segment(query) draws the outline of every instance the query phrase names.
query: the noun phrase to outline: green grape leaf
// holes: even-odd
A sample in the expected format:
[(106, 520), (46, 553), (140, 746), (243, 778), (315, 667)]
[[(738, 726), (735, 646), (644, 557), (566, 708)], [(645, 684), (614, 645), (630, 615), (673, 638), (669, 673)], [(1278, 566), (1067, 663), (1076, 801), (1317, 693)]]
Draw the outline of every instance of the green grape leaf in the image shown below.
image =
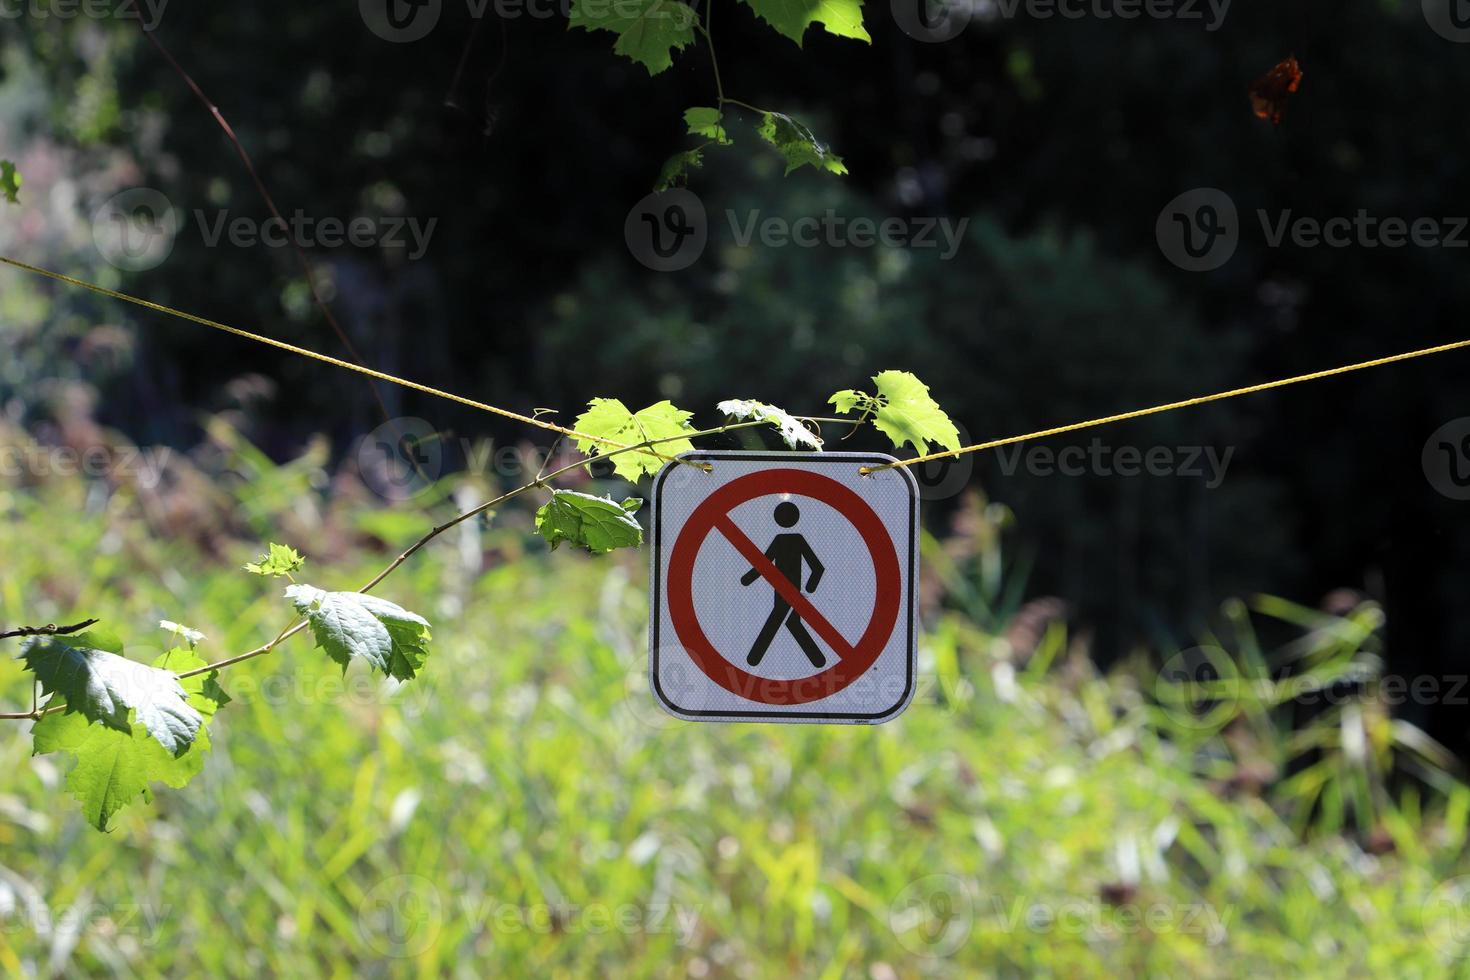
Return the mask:
[(628, 497), (623, 500), (620, 506), (623, 510), (629, 514), (633, 514), (640, 510), (644, 503), (644, 499), (637, 497)]
[(722, 124), (722, 114), (720, 109), (712, 107), (693, 107), (685, 110), (684, 118), (689, 134), (705, 137), (721, 145), (728, 145), (732, 142)]
[(863, 392), (850, 389), (835, 392), (829, 399), (829, 403), (835, 406), (836, 411), (840, 414), (847, 414), (860, 406), (866, 406), (870, 400), (870, 396)]
[(827, 32), (837, 36), (870, 42), (871, 38), (864, 28), (862, 20), (862, 0), (743, 0), (751, 9), (780, 33), (793, 40), (800, 46), (807, 28), (813, 23), (821, 23)]
[(292, 547), (271, 543), (267, 554), (263, 555), (255, 562), (247, 563), (243, 566), (246, 571), (256, 575), (269, 577), (286, 576), (302, 568), (305, 558)]
[(654, 191), (663, 191), (675, 186), (687, 183), (689, 172), (703, 166), (703, 148), (695, 148), (672, 155), (665, 161), (654, 187)]
[(786, 161), (785, 173), (789, 174), (803, 165), (810, 165), (815, 169), (841, 175), (848, 172), (841, 158), (831, 152), (830, 148), (821, 143), (807, 127), (784, 113), (765, 111), (758, 131), (759, 135), (774, 146), (782, 155)]
[(920, 454), (928, 452), (927, 442), (932, 441), (949, 450), (960, 449), (959, 433), (951, 420), (930, 395), (928, 387), (910, 372), (888, 370), (874, 376), (880, 404), (874, 416), (874, 425), (901, 448), (905, 442), (912, 443)]
[(712, 143), (716, 145), (730, 145), (732, 141), (723, 125), (721, 110), (713, 107), (692, 107), (684, 111), (685, 122), (689, 134), (706, 138), (707, 142), (694, 148), (676, 153), (665, 161), (654, 187), (654, 191), (663, 191), (675, 186), (686, 184), (691, 171), (702, 168), (704, 149)]
[[(692, 413), (679, 409), (666, 399), (632, 414), (619, 399), (595, 398), (590, 401), (588, 410), (576, 419), (573, 427), (579, 432), (627, 445), (633, 445), (652, 440), (669, 439), (648, 450), (622, 452), (611, 458), (615, 474), (635, 483), (642, 475), (657, 472), (668, 458), (693, 449), (692, 443), (686, 438), (673, 438), (692, 430), (689, 423)], [(609, 451), (609, 447), (592, 439), (576, 438), (579, 451), (595, 456)]]
[[(61, 712), (45, 715), (33, 728), (33, 754), (67, 751), (78, 760), (66, 779), (68, 791), (81, 803), (86, 820), (99, 830), (106, 831), (115, 812), (142, 796), (146, 802), (152, 799), (150, 783), (159, 782), (180, 789), (201, 771), (210, 745), (207, 723), (229, 699), (218, 685), (216, 672), (180, 679), (190, 706), (205, 722), (182, 755), (173, 756), (139, 726), (127, 732), (89, 721), (80, 713)], [(171, 650), (154, 662), (153, 668), (178, 674), (206, 666), (203, 661), (187, 650)]]
[(643, 501), (632, 497), (620, 504), (608, 499), (573, 491), (554, 490), (551, 499), (536, 512), (535, 528), (555, 550), (562, 541), (583, 547), (593, 554), (603, 554), (622, 547), (639, 547), (642, 542), (642, 527), (632, 514)]
[(126, 734), (97, 724), (89, 725), (81, 715), (59, 713), (44, 717), (34, 728), (34, 753), (38, 754), (66, 750), (78, 760), (66, 779), (67, 791), (80, 802), (87, 821), (98, 830), (106, 831), (114, 814), (140, 796), (147, 802), (153, 801), (150, 783), (156, 781), (182, 788), (193, 774), (191, 764), (171, 756), (150, 739), (135, 732)]
[(0, 160), (0, 193), (10, 204), (19, 204), (18, 197), (20, 187), (22, 183), (22, 177), (13, 162), (9, 160)]
[(200, 631), (170, 620), (159, 620), (159, 627), (187, 643), (191, 649), (206, 639), (205, 634)]
[(777, 428), (781, 437), (790, 448), (820, 450), (823, 444), (822, 439), (800, 420), (779, 407), (753, 400), (731, 399), (720, 402), (716, 408), (721, 412), (735, 419), (756, 419), (770, 423)]
[(164, 749), (174, 756), (181, 755), (193, 741), (201, 726), (201, 716), (187, 701), (186, 692), (173, 672), (149, 666), (97, 647), (94, 642), (112, 645), (108, 640), (93, 640), (93, 634), (83, 633), (71, 637), (34, 640), (20, 654), (47, 694), (64, 699), (67, 713), (75, 713), (124, 733), (132, 732), (128, 711)]
[(697, 16), (694, 10), (678, 0), (572, 0), (569, 16), (569, 28), (610, 31), (618, 35), (613, 51), (643, 65), (652, 76), (672, 66), (672, 51), (685, 48), (693, 42)]
[(403, 681), (411, 680), (427, 660), (431, 626), (425, 619), (389, 601), (358, 592), (329, 592), (307, 585), (291, 585), (284, 593), (307, 619), (318, 646), (345, 670), (353, 658), (361, 659), (387, 676)]
[(895, 446), (901, 448), (905, 442), (912, 443), (920, 454), (928, 452), (928, 442), (932, 441), (949, 450), (960, 449), (959, 433), (951, 420), (930, 395), (928, 387), (910, 372), (888, 370), (872, 377), (877, 389), (876, 395), (850, 389), (835, 392), (829, 400), (839, 414), (849, 414), (854, 411), (872, 414), (874, 425), (892, 440)]
[[(204, 675), (201, 693), (206, 698), (214, 702), (216, 707), (223, 707), (229, 704), (233, 700), (218, 682), (217, 671)], [(188, 678), (183, 681), (185, 688), (189, 690), (188, 682), (193, 678)]]

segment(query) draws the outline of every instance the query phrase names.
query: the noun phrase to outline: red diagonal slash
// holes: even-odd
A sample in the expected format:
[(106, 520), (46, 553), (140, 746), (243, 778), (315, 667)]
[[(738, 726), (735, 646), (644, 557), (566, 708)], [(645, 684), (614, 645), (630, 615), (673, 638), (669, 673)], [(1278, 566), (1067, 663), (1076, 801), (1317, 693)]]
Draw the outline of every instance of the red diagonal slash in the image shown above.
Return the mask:
[(840, 660), (852, 656), (853, 649), (842, 635), (816, 608), (802, 592), (798, 585), (790, 582), (749, 538), (730, 518), (727, 513), (714, 520), (713, 525), (796, 612), (805, 623), (829, 646)]

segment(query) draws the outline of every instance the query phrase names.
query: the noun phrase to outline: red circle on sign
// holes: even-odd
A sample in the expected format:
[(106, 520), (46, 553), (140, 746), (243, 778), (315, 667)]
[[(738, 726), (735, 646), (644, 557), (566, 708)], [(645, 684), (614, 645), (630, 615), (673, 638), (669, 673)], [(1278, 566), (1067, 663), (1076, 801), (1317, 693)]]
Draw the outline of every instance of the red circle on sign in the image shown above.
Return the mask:
[[(901, 573), (893, 543), (880, 518), (860, 496), (837, 481), (806, 470), (778, 469), (757, 472), (734, 480), (714, 492), (694, 510), (678, 534), (670, 555), (666, 592), (671, 622), (686, 652), (707, 677), (725, 689), (748, 700), (775, 705), (803, 704), (829, 697), (847, 687), (872, 666), (892, 635), (901, 605)], [(875, 576), (875, 607), (863, 635), (846, 655), (835, 649), (836, 663), (809, 677), (782, 680), (763, 678), (749, 673), (723, 657), (704, 634), (693, 605), (692, 580), (695, 560), (707, 536), (737, 506), (755, 498), (779, 494), (795, 494), (824, 502), (842, 514), (857, 530), (873, 560)]]

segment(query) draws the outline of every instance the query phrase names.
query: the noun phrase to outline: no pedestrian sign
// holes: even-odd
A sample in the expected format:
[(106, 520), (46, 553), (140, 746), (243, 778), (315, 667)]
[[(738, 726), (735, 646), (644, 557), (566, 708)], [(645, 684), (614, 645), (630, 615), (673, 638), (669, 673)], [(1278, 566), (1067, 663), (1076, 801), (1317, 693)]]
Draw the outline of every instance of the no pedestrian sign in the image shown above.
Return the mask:
[(651, 558), (650, 685), (658, 701), (670, 713), (687, 720), (829, 723), (882, 723), (904, 711), (915, 689), (915, 583), (917, 575), (918, 487), (905, 468), (888, 469), (865, 475), (859, 469), (895, 462), (892, 457), (877, 454), (692, 452), (680, 459), (710, 463), (712, 470), (672, 463), (655, 478)]

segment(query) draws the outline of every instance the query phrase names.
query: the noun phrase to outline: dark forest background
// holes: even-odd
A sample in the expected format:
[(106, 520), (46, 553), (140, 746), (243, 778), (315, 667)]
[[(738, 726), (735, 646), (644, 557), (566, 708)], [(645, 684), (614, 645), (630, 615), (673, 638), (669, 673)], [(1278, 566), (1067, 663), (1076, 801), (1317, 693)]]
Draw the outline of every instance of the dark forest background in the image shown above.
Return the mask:
[[(1235, 3), (1217, 32), (1198, 21), (992, 18), (983, 4), (957, 39), (923, 44), (900, 30), (887, 3), (867, 6), (871, 46), (810, 31), (800, 49), (733, 2), (715, 7), (715, 40), (727, 92), (804, 118), (846, 160), (850, 175), (791, 174), (751, 139), (714, 153), (688, 184), (711, 214), (711, 246), (688, 270), (658, 274), (637, 263), (624, 242), (624, 222), (670, 155), (686, 146), (681, 111), (714, 101), (709, 58), (692, 48), (658, 77), (611, 52), (611, 34), (567, 30), (564, 18), (473, 16), (448, 0), (438, 28), (417, 43), (391, 44), (367, 30), (355, 4), (226, 5), (171, 2), (156, 33), (228, 117), (283, 211), (325, 216), (397, 215), (437, 221), (423, 259), (380, 248), (312, 251), (337, 317), (369, 364), (520, 411), (550, 405), (568, 422), (589, 397), (608, 394), (636, 407), (667, 396), (712, 422), (717, 399), (746, 395), (820, 415), (826, 395), (889, 367), (916, 372), (973, 442), (1456, 339), (1470, 334), (1464, 250), (1268, 247), (1254, 215), (1452, 217), (1470, 211), (1470, 136), (1460, 93), (1470, 90), (1470, 48), (1431, 31), (1418, 3)], [(1313, 603), (1344, 587), (1385, 602), (1390, 674), (1465, 674), (1468, 505), (1436, 492), (1420, 461), (1430, 433), (1470, 411), (1461, 382), (1467, 355), (1452, 354), (1089, 432), (1110, 447), (1205, 446), (1232, 453), (1226, 478), (1007, 475), (994, 453), (974, 458), (967, 482), (1015, 512), (1010, 549), (1029, 596), (1060, 595), (1106, 659), (1142, 644), (1187, 647), (1225, 597), (1266, 591)], [(289, 249), (207, 247), (193, 221), (195, 208), (265, 219), (264, 205), (219, 127), (131, 22), (8, 21), (0, 70), (0, 154), (17, 160), (52, 222), (30, 223), (1, 214), (6, 253), (336, 355), (343, 347), (306, 295), (301, 270)], [(10, 418), (36, 429), (73, 410), (80, 389), (94, 418), (143, 444), (197, 446), (208, 414), (228, 410), (267, 453), (287, 459), (323, 432), (341, 458), (382, 417), (362, 378), (7, 272), (0, 276), (0, 397)], [(925, 250), (737, 247), (724, 214), (971, 217), (964, 245), (949, 262)], [(133, 185), (158, 189), (189, 216), (168, 261), (149, 271), (120, 273), (99, 260), (84, 222), (102, 200)], [(1235, 257), (1213, 273), (1182, 272), (1159, 251), (1154, 223), (1168, 201), (1197, 186), (1223, 189), (1238, 205), (1243, 229)], [(521, 440), (526, 431), (427, 397), (382, 387), (388, 409), (459, 435)], [(1306, 73), (1279, 127), (1252, 114), (1247, 86), (1288, 54)], [(1464, 708), (1402, 709), (1463, 752)], [(960, 497), (940, 495), (926, 510), (929, 529), (944, 534)]]

